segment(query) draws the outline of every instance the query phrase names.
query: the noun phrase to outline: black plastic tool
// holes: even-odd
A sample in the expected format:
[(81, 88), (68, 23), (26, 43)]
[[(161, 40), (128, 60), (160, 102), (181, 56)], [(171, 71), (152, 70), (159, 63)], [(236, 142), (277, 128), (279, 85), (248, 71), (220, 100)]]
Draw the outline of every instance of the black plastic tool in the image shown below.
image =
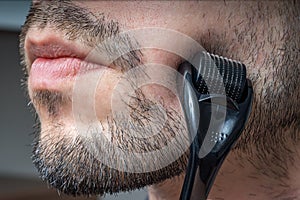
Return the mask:
[[(183, 82), (180, 93), (183, 107), (191, 139), (190, 154), (183, 187), (181, 193), (180, 200), (188, 200), (192, 199), (203, 200), (207, 199), (209, 193), (219, 169), (232, 147), (240, 136), (249, 116), (251, 110), (253, 94), (252, 84), (246, 77), (246, 69), (245, 65), (237, 61), (211, 54), (203, 51), (198, 53), (192, 60), (191, 63), (185, 62), (181, 64), (179, 71), (183, 76)], [(200, 188), (193, 188), (197, 172), (198, 171), (199, 176)]]

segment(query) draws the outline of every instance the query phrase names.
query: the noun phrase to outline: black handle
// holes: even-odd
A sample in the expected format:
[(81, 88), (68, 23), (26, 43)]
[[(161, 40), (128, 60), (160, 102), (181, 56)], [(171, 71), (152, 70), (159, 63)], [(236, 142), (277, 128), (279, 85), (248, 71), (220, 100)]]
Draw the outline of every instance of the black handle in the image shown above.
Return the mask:
[[(194, 58), (191, 64), (186, 62), (180, 66), (179, 71), (183, 76), (186, 83), (181, 89), (181, 99), (186, 118), (191, 140), (190, 153), (184, 184), (181, 193), (180, 200), (189, 200), (192, 194), (196, 171), (199, 169), (199, 176), (201, 185), (200, 194), (196, 199), (205, 200), (208, 195), (217, 173), (227, 155), (236, 141), (239, 137), (244, 127), (250, 113), (253, 93), (251, 82), (246, 79), (246, 68), (242, 63), (205, 52), (200, 52)], [(204, 143), (211, 147), (208, 152), (203, 152), (201, 148)], [(217, 119), (219, 114), (223, 117), (221, 121)], [(190, 107), (190, 105), (198, 104), (198, 111), (195, 106)], [(191, 85), (192, 89), (185, 85)], [(204, 156), (199, 158), (202, 152)], [(215, 138), (210, 141), (209, 138)], [(214, 126), (210, 126), (212, 122)]]

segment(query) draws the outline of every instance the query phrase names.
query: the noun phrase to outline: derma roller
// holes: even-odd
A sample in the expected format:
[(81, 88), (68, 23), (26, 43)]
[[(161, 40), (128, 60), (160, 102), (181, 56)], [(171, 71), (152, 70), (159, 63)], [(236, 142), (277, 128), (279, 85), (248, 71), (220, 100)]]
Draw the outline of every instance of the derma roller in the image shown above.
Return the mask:
[[(194, 56), (191, 62), (185, 62), (180, 65), (179, 70), (183, 77), (183, 87), (180, 89), (181, 99), (191, 139), (190, 154), (183, 187), (181, 193), (180, 200), (188, 200), (192, 199), (203, 200), (207, 199), (209, 193), (215, 178), (224, 160), (239, 137), (245, 125), (251, 110), (253, 91), (251, 82), (246, 77), (246, 67), (242, 63), (203, 51)], [(194, 183), (201, 184), (196, 188)]]

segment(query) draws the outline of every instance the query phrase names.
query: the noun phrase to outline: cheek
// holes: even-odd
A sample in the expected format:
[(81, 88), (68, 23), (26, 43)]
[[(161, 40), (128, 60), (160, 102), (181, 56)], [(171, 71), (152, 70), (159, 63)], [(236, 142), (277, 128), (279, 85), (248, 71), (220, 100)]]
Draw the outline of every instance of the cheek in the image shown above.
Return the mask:
[(144, 86), (141, 88), (145, 95), (145, 98), (150, 100), (154, 102), (154, 103), (158, 103), (162, 104), (165, 108), (170, 109), (176, 110), (178, 113), (181, 109), (180, 108), (180, 104), (178, 95), (174, 89), (168, 88), (164, 86), (157, 84), (151, 84)]
[(120, 81), (120, 77), (123, 75), (119, 72), (114, 71), (110, 71), (106, 73), (105, 73), (98, 82), (97, 88), (95, 92), (95, 109), (98, 120), (102, 122), (106, 120), (107, 118), (111, 117), (112, 111), (112, 103), (113, 105), (112, 98), (115, 87), (117, 86)]
[[(97, 117), (99, 121), (104, 122), (108, 118), (113, 117), (117, 112), (121, 111), (122, 114), (127, 113), (126, 108), (129, 112), (131, 110), (130, 106), (137, 106), (137, 102), (141, 106), (148, 101), (150, 101), (155, 104), (161, 104), (164, 108), (173, 110), (180, 114), (182, 111), (177, 93), (175, 88), (176, 84), (175, 79), (173, 80), (172, 87), (165, 86), (158, 84), (152, 83), (141, 85), (136, 91), (128, 82), (125, 78), (121, 78), (123, 74), (116, 72), (112, 73), (106, 73), (101, 79), (98, 84), (95, 96), (95, 108)], [(161, 79), (166, 79), (166, 75), (161, 75)]]

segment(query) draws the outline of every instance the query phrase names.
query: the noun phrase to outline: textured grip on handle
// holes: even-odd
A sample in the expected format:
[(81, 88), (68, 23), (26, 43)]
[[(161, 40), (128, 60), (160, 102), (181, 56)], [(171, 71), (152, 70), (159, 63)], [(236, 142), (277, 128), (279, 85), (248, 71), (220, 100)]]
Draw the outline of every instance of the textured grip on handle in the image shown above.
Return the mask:
[[(198, 53), (193, 60), (193, 83), (197, 91), (201, 94), (217, 93), (220, 94), (224, 93), (224, 89), (225, 87), (226, 96), (232, 99), (237, 102), (240, 102), (243, 96), (243, 92), (246, 84), (246, 69), (245, 65), (240, 62), (220, 56), (208, 53), (203, 51)], [(214, 70), (217, 68), (218, 71)]]

